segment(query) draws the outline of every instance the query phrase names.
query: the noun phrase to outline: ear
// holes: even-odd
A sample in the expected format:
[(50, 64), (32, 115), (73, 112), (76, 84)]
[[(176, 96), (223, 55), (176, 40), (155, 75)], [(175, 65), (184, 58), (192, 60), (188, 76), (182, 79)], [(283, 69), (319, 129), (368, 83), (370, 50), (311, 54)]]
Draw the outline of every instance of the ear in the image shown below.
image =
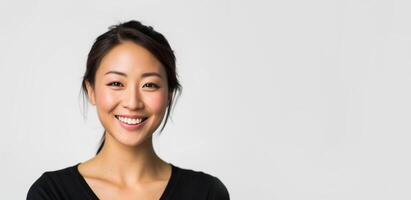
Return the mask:
[(87, 89), (88, 96), (91, 104), (94, 105), (96, 105), (95, 94), (94, 88), (91, 85), (89, 81), (85, 81)]

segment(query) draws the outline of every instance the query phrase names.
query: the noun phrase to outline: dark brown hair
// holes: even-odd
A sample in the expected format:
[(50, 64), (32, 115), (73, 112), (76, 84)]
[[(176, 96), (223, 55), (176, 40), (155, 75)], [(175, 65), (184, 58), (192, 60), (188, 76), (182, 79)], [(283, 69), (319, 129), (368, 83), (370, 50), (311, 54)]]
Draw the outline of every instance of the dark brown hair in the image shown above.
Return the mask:
[[(154, 30), (151, 26), (147, 26), (138, 21), (132, 20), (130, 21), (110, 26), (108, 31), (97, 37), (88, 55), (86, 69), (82, 83), (82, 91), (87, 99), (87, 91), (86, 82), (87, 80), (94, 89), (96, 72), (102, 59), (111, 49), (125, 41), (131, 41), (145, 48), (160, 61), (166, 72), (169, 91), (170, 96), (167, 109), (164, 123), (160, 131), (161, 134), (167, 122), (175, 99), (177, 94), (181, 95), (182, 87), (179, 82), (176, 70), (176, 61), (174, 53), (165, 37), (160, 33)], [(102, 148), (105, 141), (105, 131), (104, 132), (100, 144), (96, 154), (98, 154)]]

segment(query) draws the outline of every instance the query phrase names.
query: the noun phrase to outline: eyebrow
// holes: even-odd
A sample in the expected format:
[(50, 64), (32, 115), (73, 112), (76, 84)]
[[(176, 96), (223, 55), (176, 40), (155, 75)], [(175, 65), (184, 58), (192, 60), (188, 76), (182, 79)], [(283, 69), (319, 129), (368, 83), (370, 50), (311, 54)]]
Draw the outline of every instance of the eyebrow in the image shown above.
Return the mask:
[[(150, 76), (156, 76), (162, 79), (162, 77), (159, 73), (155, 72), (148, 72), (144, 73), (140, 76), (143, 78)], [(116, 74), (122, 76), (127, 77), (127, 74), (123, 73), (125, 72), (113, 71), (109, 71), (107, 72), (103, 75), (112, 74)]]

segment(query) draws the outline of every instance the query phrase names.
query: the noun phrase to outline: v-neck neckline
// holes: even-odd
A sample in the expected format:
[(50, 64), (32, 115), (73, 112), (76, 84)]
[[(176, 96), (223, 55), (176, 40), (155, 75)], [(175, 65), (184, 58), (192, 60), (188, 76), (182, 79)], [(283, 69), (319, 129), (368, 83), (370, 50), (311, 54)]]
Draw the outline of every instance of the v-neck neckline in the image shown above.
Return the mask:
[[(171, 175), (163, 192), (159, 200), (165, 200), (169, 199), (170, 196), (173, 188), (174, 188), (175, 185), (178, 177), (178, 167), (174, 166), (173, 164), (169, 163), (170, 164), (172, 168)], [(79, 180), (82, 187), (89, 196), (94, 200), (99, 200), (99, 199), (85, 179), (81, 174), (78, 169), (79, 164), (81, 164), (81, 162), (80, 162), (73, 166), (74, 170), (73, 170), (75, 175), (76, 175), (78, 180)]]

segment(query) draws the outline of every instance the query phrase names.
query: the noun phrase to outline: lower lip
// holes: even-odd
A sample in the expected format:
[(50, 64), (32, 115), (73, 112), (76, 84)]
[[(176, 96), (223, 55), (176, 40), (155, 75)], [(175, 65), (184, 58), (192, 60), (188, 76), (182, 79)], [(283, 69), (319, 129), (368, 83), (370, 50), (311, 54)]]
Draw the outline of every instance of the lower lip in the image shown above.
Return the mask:
[(145, 125), (145, 124), (148, 119), (147, 119), (142, 122), (138, 124), (128, 124), (123, 122), (116, 118), (117, 121), (121, 123), (120, 124), (123, 128), (127, 130), (132, 131), (139, 129)]

